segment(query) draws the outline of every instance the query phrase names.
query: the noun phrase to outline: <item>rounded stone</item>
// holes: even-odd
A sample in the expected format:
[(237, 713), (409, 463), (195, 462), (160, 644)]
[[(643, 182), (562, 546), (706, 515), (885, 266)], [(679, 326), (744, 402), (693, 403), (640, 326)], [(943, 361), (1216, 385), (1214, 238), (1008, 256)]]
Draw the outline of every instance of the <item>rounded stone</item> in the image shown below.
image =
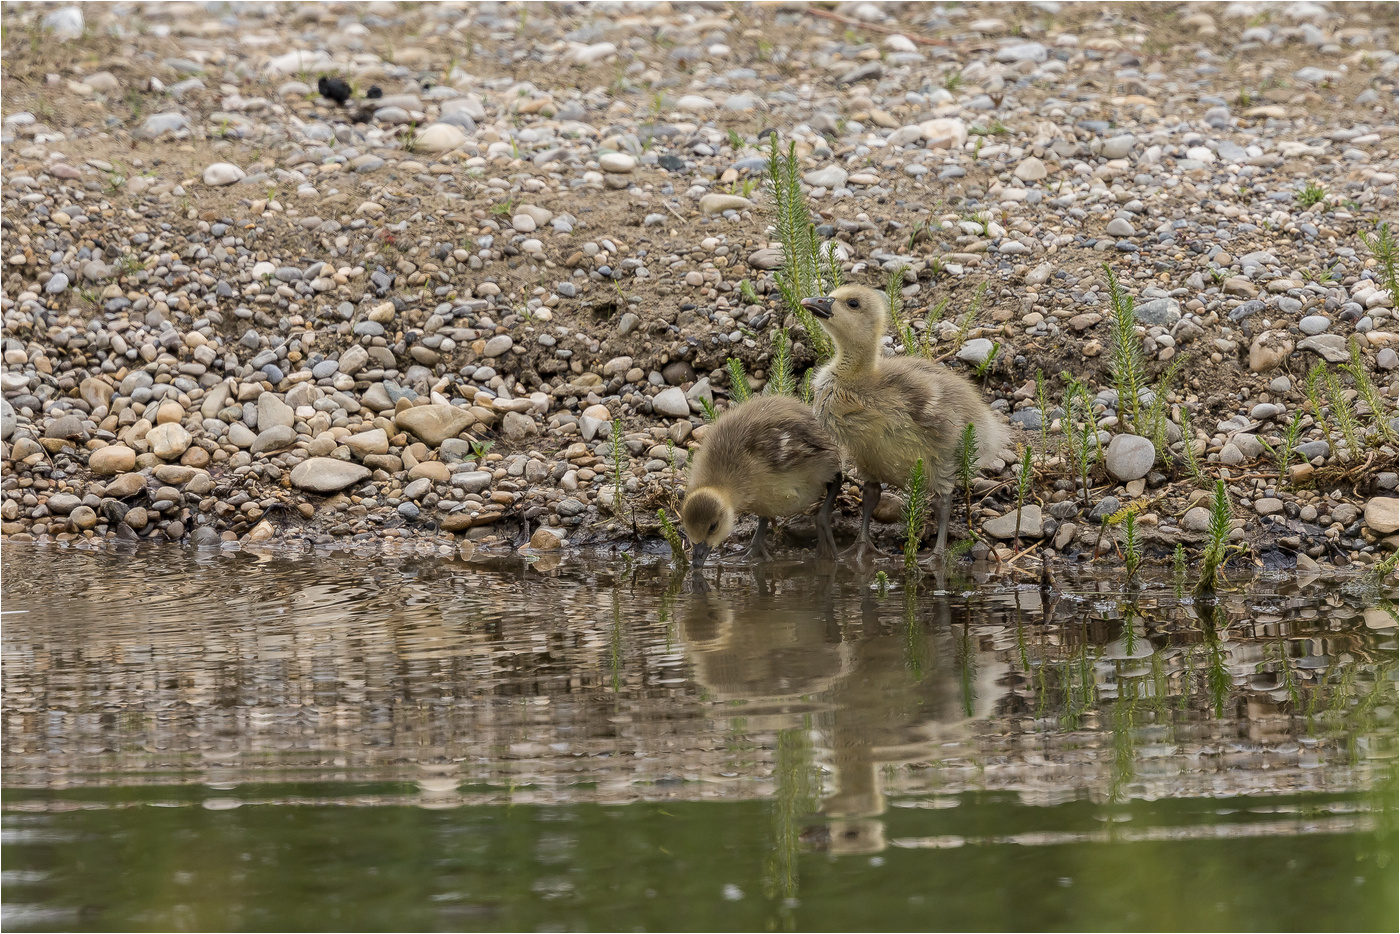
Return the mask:
[(292, 469), (290, 479), (293, 486), (306, 491), (320, 493), (331, 493), (336, 492), (363, 480), (371, 475), (371, 470), (363, 465), (328, 457), (314, 457), (302, 462)]
[(152, 428), (147, 434), (146, 439), (151, 447), (152, 453), (163, 460), (173, 460), (179, 458), (189, 446), (192, 440), (190, 433), (179, 423), (166, 423)]
[(237, 166), (227, 162), (218, 162), (208, 166), (203, 174), (203, 180), (206, 185), (213, 186), (223, 186), (236, 183), (245, 177), (245, 172)]
[(1365, 509), (1364, 516), (1367, 527), (1376, 532), (1385, 535), (1392, 534), (1400, 530), (1400, 499), (1393, 497), (1375, 497), (1367, 502)]
[(134, 470), (136, 462), (136, 452), (130, 448), (123, 445), (110, 445), (92, 452), (89, 458), (89, 469), (98, 476), (113, 476)]
[(632, 172), (636, 166), (637, 162), (633, 156), (625, 153), (611, 152), (613, 153), (605, 153), (599, 157), (599, 165), (602, 170), (610, 173), (623, 174)]
[(1105, 466), (1109, 474), (1119, 481), (1127, 482), (1145, 477), (1151, 469), (1156, 457), (1155, 448), (1149, 439), (1133, 435), (1121, 434), (1113, 437), (1108, 446), (1105, 456)]

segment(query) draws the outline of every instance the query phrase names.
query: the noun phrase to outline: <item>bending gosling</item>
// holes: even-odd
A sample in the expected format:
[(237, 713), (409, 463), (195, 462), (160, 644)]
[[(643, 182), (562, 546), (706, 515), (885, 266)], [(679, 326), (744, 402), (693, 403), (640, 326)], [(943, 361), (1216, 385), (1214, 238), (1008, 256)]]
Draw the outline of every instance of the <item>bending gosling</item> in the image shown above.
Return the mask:
[[(732, 532), (737, 514), (752, 512), (758, 515), (758, 525), (747, 556), (771, 561), (764, 541), (769, 519), (801, 513), (819, 498), (841, 468), (837, 446), (809, 408), (796, 399), (783, 396), (759, 396), (724, 414), (709, 429), (691, 470), (691, 484), (682, 508), (683, 526), (693, 546), (693, 565), (699, 570), (712, 550), (724, 542)], [(818, 515), (819, 549), (823, 555), (834, 558), (835, 548), (828, 509)]]
[[(930, 491), (938, 501), (938, 525), (935, 556), (944, 553), (956, 466), (956, 451), (966, 424), (976, 424), (979, 466), (987, 466), (1000, 452), (1009, 437), (1007, 428), (982, 400), (977, 390), (960, 376), (927, 360), (907, 356), (883, 357), (879, 348), (889, 314), (884, 294), (862, 286), (843, 286), (828, 297), (803, 299), (802, 304), (818, 317), (835, 344), (835, 356), (813, 379), (816, 414), (865, 479), (862, 494), (863, 515), (859, 538), (848, 554), (861, 561), (875, 548), (869, 537), (869, 523), (880, 497), (882, 482), (903, 488), (917, 460), (923, 458)], [(822, 508), (829, 511), (830, 497)]]

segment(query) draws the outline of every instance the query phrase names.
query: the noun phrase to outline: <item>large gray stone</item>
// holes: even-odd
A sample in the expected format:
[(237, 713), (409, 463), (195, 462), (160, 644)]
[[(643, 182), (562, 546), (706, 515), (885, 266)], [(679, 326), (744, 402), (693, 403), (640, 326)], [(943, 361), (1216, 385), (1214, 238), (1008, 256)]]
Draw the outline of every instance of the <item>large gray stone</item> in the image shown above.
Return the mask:
[[(982, 528), (987, 534), (999, 539), (1008, 540), (1016, 537), (1017, 521), (1016, 511), (1012, 508), (1005, 515), (985, 521)], [(1025, 504), (1022, 509), (1020, 519), (1020, 538), (1040, 538), (1043, 533), (1043, 519), (1040, 506), (1035, 504)]]
[(687, 417), (690, 413), (689, 403), (683, 390), (678, 387), (670, 387), (653, 397), (652, 402), (653, 411), (658, 414), (670, 417)]
[(331, 493), (336, 492), (363, 480), (371, 475), (371, 470), (363, 465), (328, 457), (313, 457), (297, 465), (291, 472), (290, 479), (293, 486), (306, 491), (320, 493)]
[(1145, 477), (1151, 469), (1156, 457), (1155, 447), (1149, 439), (1133, 435), (1121, 434), (1113, 437), (1105, 453), (1105, 466), (1109, 474), (1119, 481), (1127, 482)]
[(475, 418), (468, 410), (449, 405), (434, 404), (423, 406), (416, 406), (399, 412), (394, 419), (396, 426), (411, 432), (430, 446), (436, 447), (446, 440), (457, 436), (474, 422)]

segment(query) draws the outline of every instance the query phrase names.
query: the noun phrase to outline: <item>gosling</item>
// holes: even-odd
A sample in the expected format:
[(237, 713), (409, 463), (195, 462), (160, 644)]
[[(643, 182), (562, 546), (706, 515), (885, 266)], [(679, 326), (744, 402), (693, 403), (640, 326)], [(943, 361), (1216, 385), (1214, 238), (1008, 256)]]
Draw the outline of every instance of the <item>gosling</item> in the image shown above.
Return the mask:
[[(698, 571), (710, 553), (730, 536), (739, 513), (756, 513), (759, 522), (746, 555), (749, 559), (773, 560), (764, 543), (769, 520), (801, 513), (831, 487), (840, 468), (840, 455), (836, 444), (808, 407), (790, 396), (758, 396), (725, 413), (709, 429), (691, 470), (691, 485), (682, 508), (683, 525), (693, 546), (692, 562)], [(828, 509), (818, 515), (819, 554), (828, 558), (836, 556)]]
[[(966, 424), (975, 424), (978, 443), (978, 467), (985, 466), (998, 456), (1008, 440), (1008, 429), (981, 398), (977, 390), (962, 377), (930, 361), (910, 356), (884, 358), (879, 350), (889, 313), (884, 294), (862, 286), (843, 286), (827, 297), (803, 299), (803, 303), (818, 319), (835, 344), (835, 357), (818, 372), (813, 382), (816, 414), (862, 476), (862, 520), (859, 535), (847, 556), (861, 562), (875, 550), (869, 535), (870, 521), (880, 498), (882, 484), (904, 487), (918, 459), (922, 459), (939, 515), (934, 557), (944, 554), (959, 443)], [(822, 508), (830, 510), (830, 496)]]

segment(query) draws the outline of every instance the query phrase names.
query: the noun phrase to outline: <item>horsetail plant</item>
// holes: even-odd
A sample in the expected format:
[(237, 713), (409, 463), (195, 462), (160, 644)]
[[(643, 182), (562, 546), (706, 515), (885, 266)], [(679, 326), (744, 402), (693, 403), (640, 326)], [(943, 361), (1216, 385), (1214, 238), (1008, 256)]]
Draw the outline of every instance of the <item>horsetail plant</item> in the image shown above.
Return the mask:
[(1195, 437), (1194, 428), (1188, 411), (1183, 406), (1181, 413), (1183, 440), (1183, 457), (1192, 480), (1198, 484), (1203, 484), (1208, 480), (1195, 449)]
[(1275, 452), (1277, 471), (1280, 481), (1285, 478), (1289, 464), (1295, 455), (1302, 429), (1303, 412), (1298, 408), (1284, 434), (1282, 443), (1279, 450)]
[(1049, 448), (1049, 439), (1050, 410), (1048, 392), (1042, 369), (1037, 369), (1035, 379), (1036, 387), (1035, 391), (1036, 401), (1041, 413), (1041, 424), (1042, 456), (1048, 454)]
[(1378, 225), (1374, 234), (1370, 235), (1361, 232), (1360, 237), (1368, 250), (1377, 257), (1382, 269), (1384, 286), (1390, 294), (1392, 301), (1392, 307), (1400, 308), (1400, 245), (1389, 222), (1383, 222)]
[(622, 511), (624, 484), (624, 465), (629, 456), (623, 438), (623, 426), (620, 418), (615, 418), (611, 427), (611, 451), (614, 463), (613, 476), (613, 513), (620, 516)]
[(730, 397), (737, 404), (742, 404), (752, 398), (753, 393), (747, 377), (743, 363), (739, 359), (731, 357), (727, 361), (727, 368), (730, 384)]
[(917, 570), (917, 555), (925, 524), (925, 519), (928, 509), (928, 484), (923, 460), (918, 458), (910, 474), (902, 514), (905, 529), (904, 560), (906, 573)]
[(1309, 371), (1304, 380), (1304, 393), (1311, 407), (1314, 420), (1322, 430), (1324, 437), (1329, 442), (1329, 447), (1333, 446), (1332, 441), (1332, 434), (1328, 420), (1324, 413), (1325, 404), (1321, 388), (1325, 381), (1325, 375), (1327, 367), (1325, 362), (1319, 361)]
[(1224, 481), (1217, 479), (1211, 505), (1206, 547), (1201, 559), (1201, 567), (1195, 590), (1198, 595), (1214, 595), (1218, 572), (1226, 558), (1228, 537), (1231, 530), (1231, 516), (1229, 502)]
[(937, 338), (937, 326), (941, 321), (950, 302), (950, 296), (945, 296), (933, 305), (926, 314), (921, 353), (925, 358), (932, 359), (935, 355), (933, 351)]
[(794, 395), (796, 388), (792, 367), (790, 344), (785, 330), (780, 328), (774, 338), (770, 364), (770, 376), (764, 392), (770, 395)]
[(780, 149), (776, 133), (770, 140), (769, 165), (764, 187), (772, 202), (775, 232), (782, 245), (783, 265), (775, 274), (775, 280), (785, 303), (801, 324), (818, 359), (826, 358), (832, 351), (831, 341), (808, 310), (801, 305), (802, 299), (828, 294), (840, 285), (840, 266), (831, 249), (823, 256), (815, 229), (811, 222), (811, 211), (801, 185), (801, 170), (795, 142), (790, 142), (785, 155)]
[(1343, 395), (1343, 388), (1335, 373), (1328, 368), (1323, 375), (1323, 384), (1332, 415), (1348, 449), (1348, 460), (1356, 460), (1361, 453), (1363, 446), (1361, 425), (1357, 422), (1353, 407)]
[(684, 572), (689, 566), (689, 560), (679, 533), (667, 514), (665, 508), (658, 508), (657, 514), (663, 536), (669, 545), (672, 551), (673, 560), (678, 571)]
[(908, 321), (904, 318), (902, 290), (904, 276), (908, 267), (901, 264), (892, 270), (888, 278), (885, 291), (891, 325), (899, 342), (903, 345), (905, 354), (914, 354), (919, 346), (916, 334)]
[(1103, 266), (1108, 282), (1111, 313), (1111, 333), (1113, 344), (1110, 360), (1110, 366), (1118, 396), (1118, 408), (1121, 416), (1131, 421), (1134, 432), (1142, 434), (1139, 394), (1146, 381), (1142, 345), (1136, 333), (1136, 321), (1132, 298), (1121, 289), (1117, 276), (1106, 262)]
[(1143, 561), (1142, 544), (1136, 532), (1136, 513), (1127, 515), (1123, 523), (1124, 531), (1123, 547), (1125, 559), (1125, 567), (1128, 583), (1131, 587)]
[(710, 399), (702, 395), (698, 399), (701, 406), (704, 419), (707, 423), (712, 423), (717, 419), (718, 415), (713, 403)]
[(1178, 354), (1173, 359), (1161, 376), (1153, 392), (1153, 398), (1148, 410), (1145, 426), (1150, 435), (1159, 461), (1164, 464), (1170, 464), (1170, 456), (1168, 436), (1167, 396), (1185, 357)]
[(1023, 446), (1020, 469), (1017, 479), (1017, 503), (1013, 553), (1020, 553), (1020, 529), (1023, 504), (1031, 491), (1034, 477), (1033, 473), (1031, 447)]
[(959, 319), (952, 349), (954, 353), (961, 349), (967, 338), (973, 323), (980, 312), (982, 303), (986, 294), (988, 287), (987, 281), (983, 281), (974, 293), (973, 299), (966, 313)]
[(956, 454), (957, 477), (965, 493), (967, 518), (969, 533), (972, 533), (972, 511), (971, 506), (972, 488), (976, 475), (978, 459), (978, 443), (976, 425), (970, 422), (964, 428), (960, 438)]
[(1396, 441), (1396, 433), (1387, 416), (1387, 407), (1364, 365), (1358, 343), (1352, 340), (1349, 344), (1350, 350), (1350, 362), (1341, 365), (1342, 369), (1352, 377), (1359, 395), (1366, 403), (1372, 414), (1372, 422), (1383, 440), (1391, 442)]

